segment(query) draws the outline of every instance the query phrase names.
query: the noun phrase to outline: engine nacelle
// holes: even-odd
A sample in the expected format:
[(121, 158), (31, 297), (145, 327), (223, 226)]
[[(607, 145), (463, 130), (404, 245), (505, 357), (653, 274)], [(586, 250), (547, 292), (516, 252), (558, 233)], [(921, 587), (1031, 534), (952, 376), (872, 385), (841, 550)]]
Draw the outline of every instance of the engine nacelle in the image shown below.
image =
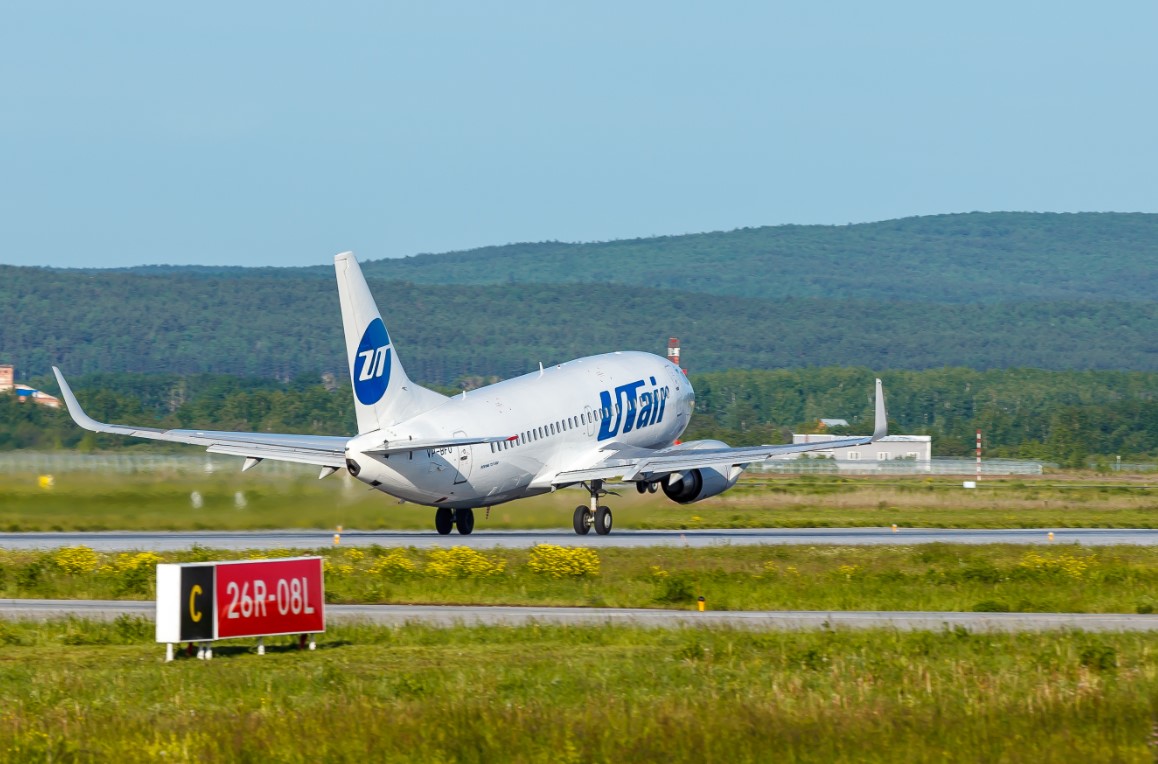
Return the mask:
[[(670, 474), (663, 478), (661, 485), (666, 496), (677, 503), (686, 504), (696, 502), (720, 494), (735, 485), (743, 470), (742, 466), (723, 466), (698, 468)], [(687, 444), (687, 450), (726, 448), (726, 444), (718, 441), (699, 441)]]

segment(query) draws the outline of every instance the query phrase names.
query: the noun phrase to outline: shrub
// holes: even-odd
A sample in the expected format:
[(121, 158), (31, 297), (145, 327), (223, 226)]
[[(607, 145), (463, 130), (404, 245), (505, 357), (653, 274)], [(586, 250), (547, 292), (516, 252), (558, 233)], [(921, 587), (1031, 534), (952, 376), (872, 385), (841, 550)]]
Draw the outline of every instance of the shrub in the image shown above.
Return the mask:
[(373, 562), (367, 570), (371, 575), (395, 578), (411, 575), (417, 572), (417, 566), (403, 549), (396, 549), (380, 557)]
[(164, 561), (161, 557), (155, 553), (146, 551), (137, 553), (119, 553), (110, 566), (115, 572), (122, 573), (136, 571), (143, 568), (149, 569)]
[(572, 577), (598, 576), (600, 571), (600, 561), (596, 552), (589, 548), (570, 548), (547, 544), (540, 544), (531, 549), (527, 567), (534, 573), (558, 579)]
[(113, 623), (114, 630), (122, 642), (129, 644), (151, 641), (155, 633), (154, 623), (149, 619), (138, 615), (120, 614), (115, 619)]
[(860, 569), (858, 565), (841, 564), (838, 568), (834, 575), (839, 578), (843, 578), (847, 581), (852, 581), (855, 577), (859, 577), (858, 574)]
[(47, 562), (42, 558), (30, 562), (18, 568), (16, 574), (16, 583), (19, 590), (29, 591), (35, 589), (42, 583)]
[(1055, 555), (1045, 555), (1032, 551), (1025, 554), (1018, 564), (1019, 571), (1027, 577), (1034, 578), (1063, 576), (1075, 579), (1081, 579), (1089, 568), (1095, 564), (1096, 558), (1092, 556), (1088, 557), (1081, 557), (1066, 553)]
[(462, 578), (480, 578), (500, 574), (505, 569), (506, 560), (493, 559), (468, 547), (458, 546), (449, 548), (431, 551), (425, 571), (436, 576)]
[(677, 604), (694, 601), (696, 598), (694, 585), (689, 575), (681, 572), (659, 580), (659, 591), (656, 597), (657, 602)]
[(53, 554), (52, 559), (55, 566), (66, 573), (77, 575), (91, 573), (97, 570), (99, 563), (99, 558), (95, 551), (85, 546), (78, 546), (74, 547), (65, 547), (58, 550)]
[(975, 604), (972, 609), (975, 612), (1010, 612), (1010, 608), (1008, 604), (997, 600), (985, 600)]
[(128, 594), (143, 594), (148, 592), (154, 580), (155, 565), (164, 561), (159, 555), (151, 552), (130, 553), (119, 553), (107, 567), (102, 568), (102, 572), (111, 575), (116, 583), (116, 595), (121, 596)]
[(1112, 646), (1097, 643), (1093, 643), (1086, 646), (1081, 650), (1079, 658), (1082, 666), (1098, 671), (1109, 671), (1117, 668), (1118, 662), (1116, 651)]
[(1001, 570), (991, 563), (986, 561), (978, 561), (970, 564), (959, 572), (962, 580), (990, 584), (995, 584), (1001, 582), (1005, 577)]

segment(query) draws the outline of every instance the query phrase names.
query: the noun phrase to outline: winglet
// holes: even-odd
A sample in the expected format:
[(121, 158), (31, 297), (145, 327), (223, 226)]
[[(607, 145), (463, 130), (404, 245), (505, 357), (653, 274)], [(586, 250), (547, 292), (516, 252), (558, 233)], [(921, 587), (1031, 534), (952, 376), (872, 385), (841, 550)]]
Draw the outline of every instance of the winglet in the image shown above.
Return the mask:
[(875, 442), (887, 436), (888, 432), (887, 412), (884, 397), (882, 381), (878, 378), (875, 385), (875, 416), (874, 431), (872, 437), (872, 442)]
[(99, 432), (105, 431), (106, 426), (88, 416), (82, 408), (59, 368), (53, 365), (53, 371), (62, 393), (69, 413), (77, 425), (84, 429)]

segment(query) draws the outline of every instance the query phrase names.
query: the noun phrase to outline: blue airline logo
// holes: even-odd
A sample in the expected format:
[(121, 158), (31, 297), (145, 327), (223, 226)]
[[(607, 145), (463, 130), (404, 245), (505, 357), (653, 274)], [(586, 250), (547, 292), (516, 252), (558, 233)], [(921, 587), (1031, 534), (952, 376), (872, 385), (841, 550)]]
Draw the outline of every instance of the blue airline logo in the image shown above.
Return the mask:
[(668, 387), (658, 388), (655, 377), (648, 377), (652, 389), (639, 392), (645, 385), (644, 379), (615, 387), (613, 391), (601, 391), (599, 395), (603, 413), (597, 440), (602, 441), (613, 437), (660, 423), (663, 419), (666, 402), (670, 391)]
[(372, 405), (378, 402), (384, 395), (389, 383), (391, 368), (391, 358), (390, 339), (381, 318), (375, 318), (367, 327), (360, 342), (355, 355), (353, 374), (353, 384), (357, 400), (365, 405)]

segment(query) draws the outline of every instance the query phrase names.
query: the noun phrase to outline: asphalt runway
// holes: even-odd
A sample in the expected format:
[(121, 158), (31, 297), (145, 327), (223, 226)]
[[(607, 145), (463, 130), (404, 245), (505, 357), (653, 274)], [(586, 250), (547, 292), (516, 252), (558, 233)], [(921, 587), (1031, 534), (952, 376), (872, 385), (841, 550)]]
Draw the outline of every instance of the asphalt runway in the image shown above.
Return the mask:
[[(1001, 543), (1036, 545), (1080, 544), (1087, 546), (1158, 544), (1158, 529), (910, 529), (872, 528), (814, 529), (658, 530), (616, 530), (607, 536), (589, 535), (579, 536), (569, 529), (498, 531), (482, 530), (466, 537), (455, 533), (442, 537), (432, 531), (348, 531), (341, 534), (340, 545), (433, 548), (463, 545), (478, 549), (499, 548), (526, 548), (539, 544), (594, 547), (710, 546), (777, 544), (820, 545), (908, 545), (934, 543), (982, 544)], [(281, 530), (273, 531), (122, 532), (0, 533), (0, 549), (47, 549), (83, 545), (102, 551), (142, 550), (161, 551), (187, 550), (195, 545), (216, 549), (316, 549), (334, 544), (333, 530)]]
[[(1016, 632), (1066, 629), (1088, 631), (1143, 632), (1158, 631), (1158, 615), (1104, 614), (1006, 613), (870, 611), (710, 611), (554, 607), (464, 606), (440, 605), (326, 605), (327, 622), (353, 621), (390, 625), (421, 623), (437, 626), (464, 625), (497, 625), (514, 626), (536, 623), (575, 625), (634, 625), (654, 628), (715, 627), (757, 630), (859, 629), (884, 628), (908, 631), (962, 628), (977, 632)], [(124, 614), (153, 618), (156, 604), (148, 601), (25, 600), (0, 600), (0, 618), (42, 620), (71, 616), (108, 620)]]

